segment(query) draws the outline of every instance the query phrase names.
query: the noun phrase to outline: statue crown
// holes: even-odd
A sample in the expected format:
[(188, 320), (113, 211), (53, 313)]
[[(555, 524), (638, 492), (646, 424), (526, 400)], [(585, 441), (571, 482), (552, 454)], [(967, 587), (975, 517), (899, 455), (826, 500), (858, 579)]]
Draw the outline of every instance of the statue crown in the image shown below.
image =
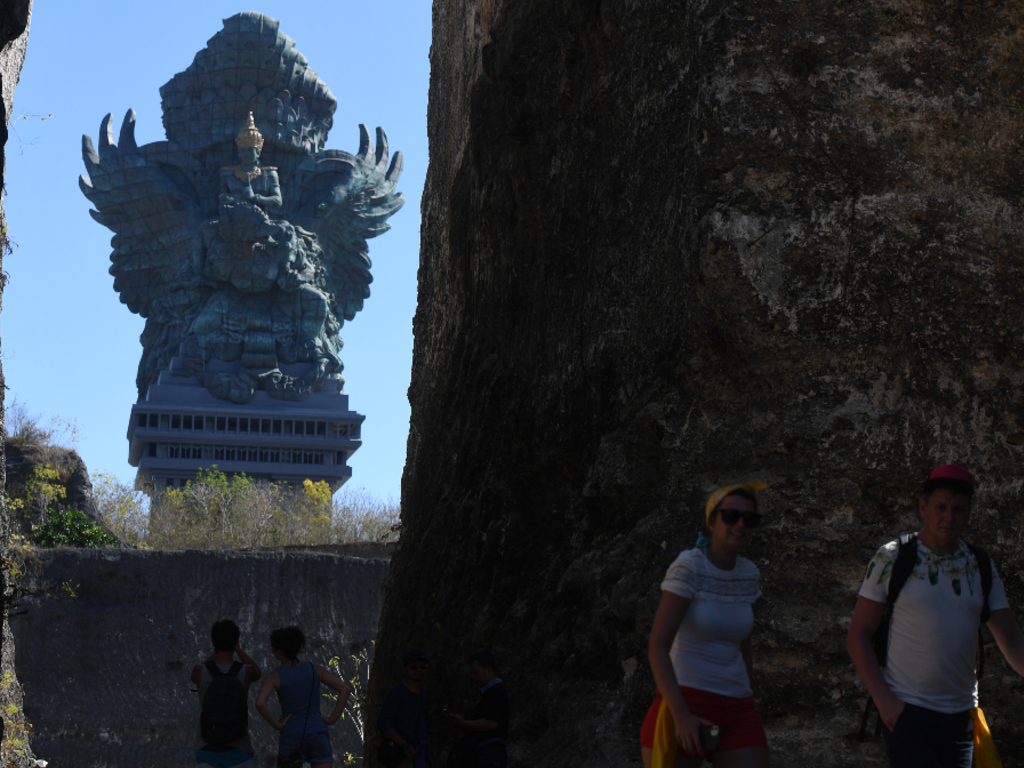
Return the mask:
[(246, 125), (239, 132), (235, 140), (236, 145), (240, 148), (245, 147), (254, 147), (261, 151), (264, 143), (264, 139), (262, 135), (255, 125), (253, 113), (249, 112)]

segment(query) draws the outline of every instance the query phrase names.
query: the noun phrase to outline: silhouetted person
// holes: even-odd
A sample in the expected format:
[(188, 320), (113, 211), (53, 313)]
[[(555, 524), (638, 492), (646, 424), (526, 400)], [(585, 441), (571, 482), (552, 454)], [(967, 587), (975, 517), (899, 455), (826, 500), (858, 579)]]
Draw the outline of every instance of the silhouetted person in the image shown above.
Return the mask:
[(509, 719), (509, 702), (502, 679), (498, 676), (495, 659), (489, 651), (479, 649), (468, 658), (470, 676), (479, 687), (479, 695), (469, 720), (453, 713), (449, 718), (451, 722), (466, 731), (466, 739), (472, 746), (472, 751), (460, 749), (459, 754), (464, 756), (461, 768), (505, 768), (507, 761), (506, 743)]
[(402, 750), (404, 757), (398, 764), (399, 768), (420, 768), (427, 764), (427, 743), (430, 727), (429, 704), (427, 695), (422, 688), (429, 662), (424, 653), (418, 650), (409, 650), (403, 657), (404, 680), (387, 691), (377, 722), (378, 728), (384, 737)]
[(191, 674), (191, 681), (197, 686), (201, 710), (197, 740), (196, 761), (198, 765), (220, 766), (226, 768), (253, 768), (253, 749), (248, 733), (248, 687), (261, 677), (261, 671), (256, 662), (241, 649), (239, 642), (240, 632), (236, 624), (229, 618), (214, 623), (210, 634), (215, 649), (205, 662), (194, 667)]
[[(256, 708), (261, 715), (279, 734), (278, 765), (291, 765), (300, 766), (308, 762), (312, 768), (330, 768), (333, 762), (333, 754), (327, 729), (340, 718), (353, 688), (346, 682), (322, 666), (300, 661), (298, 655), (305, 645), (305, 636), (298, 627), (290, 626), (274, 630), (270, 637), (272, 655), (282, 664), (266, 676), (257, 695)], [(323, 716), (320, 711), (320, 684), (333, 689), (338, 693), (334, 708), (329, 716)], [(282, 717), (276, 719), (266, 703), (272, 691), (277, 691)]]

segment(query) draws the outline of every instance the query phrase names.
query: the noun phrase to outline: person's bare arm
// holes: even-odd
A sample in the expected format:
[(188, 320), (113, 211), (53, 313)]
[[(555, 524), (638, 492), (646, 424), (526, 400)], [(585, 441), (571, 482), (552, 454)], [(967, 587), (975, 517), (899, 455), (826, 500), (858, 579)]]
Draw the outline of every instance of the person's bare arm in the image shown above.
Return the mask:
[(866, 686), (879, 711), (882, 720), (891, 732), (903, 711), (905, 704), (893, 694), (885, 680), (872, 646), (872, 637), (881, 623), (885, 610), (885, 604), (860, 596), (851, 621), (847, 639), (847, 650), (859, 675)]
[(258, 664), (242, 650), (240, 643), (237, 643), (234, 651), (239, 660), (248, 667), (246, 674), (246, 686), (257, 680), (262, 676), (262, 672)]
[(987, 623), (988, 628), (992, 633), (1001, 651), (1009, 664), (1019, 675), (1024, 676), (1024, 635), (1015, 620), (1009, 608), (1004, 608), (992, 612)]
[(679, 689), (670, 655), (672, 643), (689, 607), (691, 600), (663, 590), (662, 596), (649, 639), (648, 657), (657, 686), (672, 714), (675, 726), (677, 740), (682, 751), (691, 755), (701, 755), (699, 726), (710, 722), (695, 716), (689, 711)]
[(203, 665), (195, 665), (192, 670), (190, 677), (191, 682), (194, 683), (197, 688), (200, 686), (201, 682), (202, 671)]
[(257, 696), (255, 704), (257, 710), (262, 717), (276, 730), (280, 731), (285, 725), (292, 715), (290, 714), (282, 720), (274, 716), (267, 703), (269, 697), (271, 692), (280, 688), (280, 679), (277, 671), (275, 669), (264, 678)]
[(322, 683), (335, 690), (338, 694), (334, 708), (329, 716), (324, 717), (318, 710), (316, 714), (328, 725), (332, 725), (339, 719), (347, 704), (350, 695), (352, 691), (352, 686), (348, 683), (339, 677), (323, 667), (317, 665), (316, 670)]

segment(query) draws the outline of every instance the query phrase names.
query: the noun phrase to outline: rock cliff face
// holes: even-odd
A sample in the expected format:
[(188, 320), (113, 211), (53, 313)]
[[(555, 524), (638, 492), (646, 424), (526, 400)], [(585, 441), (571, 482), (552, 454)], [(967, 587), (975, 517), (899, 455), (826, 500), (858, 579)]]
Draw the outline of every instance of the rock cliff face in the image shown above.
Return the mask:
[[(0, 590), (3, 596), (4, 613), (0, 621), (0, 689), (0, 708), (9, 715), (0, 722), (0, 757), (15, 766), (26, 765), (30, 757), (27, 749), (11, 752), (9, 748), (11, 734), (8, 730), (8, 724), (18, 725), (23, 719), (20, 714), (21, 695), (14, 665), (14, 649), (7, 620), (10, 592), (7, 565), (7, 548), (11, 529), (9, 516), (2, 493), (0, 496), (0, 564)], [(5, 148), (12, 114), (14, 88), (18, 82), (26, 54), (31, 15), (32, 0), (0, 0), (0, 99), (3, 105), (3, 119), (0, 125), (0, 181), (5, 173)], [(7, 277), (3, 270), (3, 259), (9, 252), (8, 230), (2, 196), (0, 196), (0, 305)], [(6, 432), (3, 428), (4, 411), (3, 406), (5, 389), (2, 371), (0, 366), (0, 488), (5, 484), (4, 440)], [(24, 731), (15, 735), (24, 742)]]
[[(81, 768), (114, 768), (144, 765), (162, 768), (193, 763), (199, 704), (187, 681), (193, 665), (202, 662), (210, 652), (209, 627), (219, 618), (233, 618), (241, 628), (241, 645), (266, 672), (277, 666), (269, 650), (269, 632), (282, 625), (299, 624), (307, 634), (307, 649), (300, 657), (322, 664), (336, 654), (345, 659), (370, 645), (376, 628), (387, 561), (304, 553), (161, 552), (57, 549), (37, 551), (28, 557), (23, 584), (37, 595), (23, 599), (11, 623), (18, 652), (16, 669), (25, 691), (25, 712), (35, 731), (34, 752), (54, 765)], [(278, 736), (251, 706), (256, 691), (250, 696), (250, 727), (260, 766), (274, 766)], [(349, 718), (331, 728), (335, 758), (362, 748)], [(346, 678), (352, 675), (351, 663), (346, 665)]]
[[(914, 496), (929, 467), (952, 460), (968, 465), (981, 481), (969, 538), (988, 547), (1005, 578), (1012, 605), (1024, 608), (1021, 453), (1024, 449), (1022, 231), (1024, 9), (1002, 0), (967, 3), (884, 0), (839, 4), (811, 1), (437, 0), (435, 7), (429, 118), (431, 160), (425, 196), (408, 462), (403, 483), (403, 542), (392, 562), (373, 683), (375, 700), (398, 675), (392, 659), (410, 644), (427, 648), (433, 701), (462, 707), (469, 691), (462, 656), (475, 646), (490, 646), (504, 663), (513, 705), (511, 754), (514, 764), (537, 766), (638, 764), (637, 730), (654, 691), (645, 651), (664, 569), (700, 528), (704, 486), (733, 478), (762, 478), (767, 520), (749, 554), (761, 569), (763, 591), (754, 636), (755, 690), (778, 765), (855, 766), (882, 764), (880, 749), (853, 740), (865, 694), (844, 651), (845, 632), (865, 566), (878, 544), (915, 527)], [(1005, 762), (1024, 760), (1022, 685), (992, 647), (981, 694)], [(435, 740), (442, 749), (456, 735), (442, 725)]]
[(91, 520), (99, 525), (107, 527), (96, 507), (91, 480), (84, 462), (76, 451), (55, 446), (47, 446), (9, 438), (5, 446), (6, 472), (6, 492), (8, 497), (22, 500), (26, 503), (22, 509), (11, 513), (11, 530), (30, 538), (32, 526), (42, 523), (46, 518), (46, 511), (27, 491), (26, 486), (36, 469), (40, 467), (55, 469), (59, 475), (52, 483), (64, 491), (64, 497), (50, 501), (50, 507), (74, 509), (82, 512)]

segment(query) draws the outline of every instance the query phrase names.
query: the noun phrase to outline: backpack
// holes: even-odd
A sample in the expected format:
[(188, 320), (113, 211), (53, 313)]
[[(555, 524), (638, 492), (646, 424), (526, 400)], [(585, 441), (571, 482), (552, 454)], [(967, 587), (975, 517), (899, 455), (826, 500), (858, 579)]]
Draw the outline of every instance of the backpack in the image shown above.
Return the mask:
[[(880, 668), (886, 666), (891, 621), (895, 603), (902, 589), (916, 565), (917, 551), (917, 533), (901, 535), (898, 540), (897, 555), (892, 565), (887, 592), (887, 598), (882, 619), (872, 638), (872, 646)], [(984, 671), (984, 641), (980, 627), (990, 619), (989, 597), (992, 585), (992, 567), (990, 558), (984, 549), (971, 544), (966, 544), (976, 559), (983, 593), (983, 603), (978, 630), (978, 647), (979, 657), (975, 675), (980, 680)], [(873, 698), (869, 695), (866, 703), (859, 734), (860, 741), (865, 738), (868, 719), (874, 705)], [(881, 729), (881, 718), (879, 713), (876, 723), (875, 736), (879, 736)]]
[(247, 693), (237, 676), (243, 665), (239, 661), (234, 662), (228, 672), (222, 672), (212, 660), (205, 664), (213, 679), (203, 698), (200, 722), (202, 739), (207, 744), (224, 744), (244, 738), (247, 731), (248, 716)]

